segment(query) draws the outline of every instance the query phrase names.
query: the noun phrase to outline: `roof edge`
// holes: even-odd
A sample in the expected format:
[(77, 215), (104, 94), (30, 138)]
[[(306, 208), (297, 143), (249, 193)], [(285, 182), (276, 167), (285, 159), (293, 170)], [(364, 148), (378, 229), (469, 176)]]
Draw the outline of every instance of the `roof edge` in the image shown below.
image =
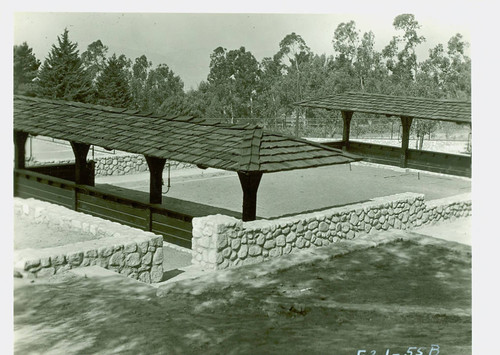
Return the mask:
[(466, 103), (470, 104), (473, 103), (469, 100), (442, 99), (429, 98), (420, 96), (395, 95), (391, 95), (385, 94), (354, 91), (353, 91), (342, 93), (336, 93), (319, 97), (309, 98), (299, 101), (293, 103), (293, 105), (303, 105), (303, 104), (313, 100), (320, 100), (334, 97), (335, 96), (359, 95), (374, 96), (389, 98), (395, 98), (410, 99), (432, 101), (438, 103)]

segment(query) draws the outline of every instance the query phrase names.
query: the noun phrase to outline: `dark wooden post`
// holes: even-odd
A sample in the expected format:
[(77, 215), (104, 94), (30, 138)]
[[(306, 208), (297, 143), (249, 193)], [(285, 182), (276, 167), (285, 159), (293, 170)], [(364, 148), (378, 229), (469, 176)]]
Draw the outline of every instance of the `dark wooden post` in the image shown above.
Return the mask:
[(25, 167), (25, 149), (26, 141), (28, 137), (28, 133), (20, 131), (14, 130), (14, 143), (15, 147), (13, 148), (15, 149), (14, 156), (15, 154), (14, 161), (14, 167), (17, 169), (24, 169)]
[(262, 176), (262, 172), (238, 172), (240, 183), (242, 187), (243, 193), (242, 220), (245, 221), (252, 221), (256, 219), (256, 212), (257, 192), (260, 182)]
[(347, 151), (349, 147), (350, 127), (351, 120), (353, 113), (352, 111), (341, 111), (342, 116), (343, 120), (343, 151)]
[(403, 117), (402, 115), (401, 119), (402, 127), (402, 138), (401, 159), (401, 167), (406, 168), (407, 164), (407, 160), (409, 143), (410, 130), (412, 122), (412, 118), (410, 117)]
[(162, 176), (163, 170), (167, 159), (149, 156), (145, 156), (149, 168), (150, 174), (150, 204), (162, 204)]
[(90, 146), (89, 144), (79, 143), (71, 141), (70, 143), (75, 156), (75, 183), (80, 184), (88, 185), (92, 185), (92, 181), (91, 172), (87, 163), (87, 156)]

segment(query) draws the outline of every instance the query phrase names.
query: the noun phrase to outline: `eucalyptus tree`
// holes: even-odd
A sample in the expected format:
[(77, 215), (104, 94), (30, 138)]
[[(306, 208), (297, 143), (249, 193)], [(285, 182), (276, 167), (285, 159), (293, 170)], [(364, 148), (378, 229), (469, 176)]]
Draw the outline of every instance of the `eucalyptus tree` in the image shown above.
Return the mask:
[(87, 73), (94, 84), (96, 83), (99, 77), (104, 70), (107, 64), (106, 62), (107, 58), (108, 47), (103, 44), (101, 40), (96, 40), (87, 46), (87, 50), (82, 53), (81, 56), (82, 64)]
[(450, 63), (450, 68), (447, 75), (446, 84), (447, 96), (452, 98), (471, 100), (471, 58), (466, 55), (465, 51), (469, 44), (463, 40), (463, 36), (459, 33), (457, 34), (451, 37), (447, 44), (447, 52)]
[(282, 89), (282, 81), (284, 76), (282, 72), (284, 66), (280, 61), (276, 54), (272, 57), (267, 57), (263, 58), (260, 64), (260, 78), (257, 92), (256, 105), (256, 110), (259, 116), (264, 118), (267, 122), (268, 118), (275, 123), (281, 118), (283, 118)]
[[(462, 34), (456, 34), (448, 41), (446, 50), (442, 43), (429, 50), (429, 57), (419, 65), (419, 72), (417, 76), (413, 91), (414, 95), (437, 98), (450, 99), (470, 100), (471, 96), (471, 60), (465, 53), (468, 43), (464, 42)], [(429, 133), (436, 129), (438, 125), (434, 122), (417, 122), (417, 133), (419, 140), (417, 147), (422, 148), (424, 134), (418, 133), (418, 126)]]
[(152, 62), (148, 60), (146, 56), (142, 55), (134, 60), (132, 67), (132, 71), (130, 79), (130, 87), (132, 99), (131, 107), (136, 109), (145, 110), (147, 106), (146, 83), (148, 76), (149, 69), (152, 67)]
[(393, 20), (393, 25), (396, 30), (404, 32), (398, 36), (393, 36), (389, 44), (384, 49), (382, 53), (386, 60), (386, 66), (392, 73), (396, 81), (403, 86), (414, 80), (417, 73), (418, 68), (417, 64), (416, 47), (425, 41), (425, 37), (419, 35), (417, 32), (421, 27), (413, 14), (400, 14)]
[(334, 35), (332, 40), (333, 48), (336, 54), (335, 58), (334, 69), (337, 83), (335, 92), (341, 92), (346, 90), (375, 91), (379, 91), (381, 80), (386, 74), (385, 67), (381, 60), (381, 53), (374, 50), (375, 40), (375, 36), (372, 31), (366, 32), (360, 37), (361, 31), (357, 30), (355, 21), (350, 21), (346, 23), (340, 23), (334, 31)]
[(220, 112), (220, 116), (230, 118), (232, 122), (236, 117), (241, 118), (254, 116), (254, 101), (257, 96), (258, 85), (260, 74), (259, 64), (251, 52), (242, 47), (238, 49), (227, 51), (224, 47), (219, 47), (214, 50), (210, 57), (210, 71), (207, 78), (210, 89), (216, 100), (221, 104)]
[(352, 20), (346, 23), (340, 23), (335, 30), (332, 41), (333, 48), (337, 55), (337, 59), (341, 60), (353, 65), (356, 60), (357, 53), (360, 42), (359, 37), (360, 31), (356, 27), (356, 23)]
[(145, 100), (145, 105), (143, 109), (157, 112), (161, 105), (167, 100), (174, 100), (175, 97), (184, 95), (184, 84), (180, 77), (173, 72), (166, 64), (159, 64), (157, 67), (149, 71), (145, 84), (144, 92)]
[(136, 59), (131, 67), (131, 73), (129, 74), (130, 90), (132, 98), (131, 107), (137, 109), (144, 111), (149, 111), (159, 113), (165, 111), (165, 105), (163, 105), (166, 100), (174, 100), (173, 97), (184, 95), (184, 84), (179, 76), (174, 73), (172, 69), (170, 69), (168, 65), (163, 63), (154, 68), (152, 62), (148, 60), (146, 56), (142, 55)]
[(196, 90), (192, 89), (188, 90), (186, 93), (170, 96), (162, 103), (158, 110), (159, 113), (173, 116), (180, 115), (184, 115), (209, 118), (212, 117), (221, 117), (213, 112), (214, 106), (214, 101), (207, 82), (201, 81)]
[(304, 39), (299, 35), (293, 32), (284, 37), (279, 44), (279, 50), (276, 57), (283, 66), (283, 71), (286, 75), (295, 85), (296, 89), (289, 101), (298, 101), (303, 98), (301, 80), (301, 73), (313, 55), (312, 51), (307, 45)]
[(276, 58), (283, 66), (282, 90), (281, 101), (285, 108), (285, 114), (288, 115), (295, 113), (295, 135), (298, 136), (299, 132), (299, 124), (301, 113), (301, 108), (292, 104), (304, 98), (304, 81), (303, 73), (304, 69), (308, 64), (313, 55), (312, 51), (307, 45), (304, 39), (299, 35), (293, 32), (284, 37), (279, 44), (279, 50), (276, 54)]

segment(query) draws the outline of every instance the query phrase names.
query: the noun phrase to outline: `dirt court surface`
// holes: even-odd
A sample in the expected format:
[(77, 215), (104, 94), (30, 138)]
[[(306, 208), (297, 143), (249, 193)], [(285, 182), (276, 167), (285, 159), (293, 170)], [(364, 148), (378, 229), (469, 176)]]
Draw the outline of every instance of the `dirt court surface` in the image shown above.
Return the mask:
[(55, 225), (48, 226), (47, 224), (37, 223), (29, 219), (18, 216), (14, 216), (14, 250), (18, 250), (28, 248), (38, 249), (54, 247), (97, 239), (99, 238), (89, 233), (85, 233), (77, 231), (67, 231)]
[(374, 248), (365, 249), (249, 279), (239, 279), (236, 272), (234, 279), (206, 284), (201, 291), (172, 288), (169, 294), (159, 297), (154, 288), (117, 275), (109, 278), (86, 278), (67, 275), (43, 281), (15, 280), (14, 303), (15, 354), (260, 354), (320, 354), (351, 355), (362, 349), (376, 350), (378, 354), (405, 353), (410, 346), (425, 347), (428, 354), (431, 344), (439, 345), (440, 354), (471, 354), (471, 256), (468, 247), (455, 249), (436, 245), (420, 245), (407, 241), (390, 243)]
[[(378, 197), (407, 192), (421, 193), (425, 195), (426, 201), (471, 192), (471, 179), (458, 178), (451, 176), (411, 172), (385, 167), (356, 164), (340, 165), (276, 173), (264, 174), (259, 187), (257, 201), (257, 216), (264, 218), (271, 218), (366, 201)], [(171, 187), (166, 196), (240, 212), (242, 207), (242, 190), (236, 173), (220, 171), (207, 173), (200, 169), (190, 169), (190, 172), (172, 171)], [(96, 184), (106, 184), (145, 192), (149, 192), (149, 173), (124, 176), (96, 177)], [(167, 183), (167, 172), (163, 176), (165, 184)]]

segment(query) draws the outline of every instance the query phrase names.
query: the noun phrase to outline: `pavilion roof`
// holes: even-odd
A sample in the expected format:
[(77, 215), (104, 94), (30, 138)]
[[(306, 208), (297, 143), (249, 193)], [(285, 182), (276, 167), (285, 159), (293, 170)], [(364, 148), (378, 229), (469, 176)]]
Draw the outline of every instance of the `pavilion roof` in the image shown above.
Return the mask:
[(416, 97), (395, 96), (378, 94), (354, 92), (330, 95), (325, 97), (305, 100), (297, 103), (295, 105), (314, 108), (322, 108), (330, 110), (338, 110), (358, 112), (380, 114), (391, 116), (402, 116), (415, 118), (456, 122), (459, 123), (471, 123), (471, 103), (468, 101), (444, 100)]
[(40, 135), (134, 153), (210, 167), (234, 171), (251, 172), (273, 172), (338, 164), (342, 164), (360, 160), (358, 156), (303, 139), (267, 132), (259, 126), (247, 124), (234, 125), (187, 116), (163, 116), (132, 110), (67, 101), (28, 97), (16, 95), (14, 99), (14, 130), (23, 131), (33, 135)]

